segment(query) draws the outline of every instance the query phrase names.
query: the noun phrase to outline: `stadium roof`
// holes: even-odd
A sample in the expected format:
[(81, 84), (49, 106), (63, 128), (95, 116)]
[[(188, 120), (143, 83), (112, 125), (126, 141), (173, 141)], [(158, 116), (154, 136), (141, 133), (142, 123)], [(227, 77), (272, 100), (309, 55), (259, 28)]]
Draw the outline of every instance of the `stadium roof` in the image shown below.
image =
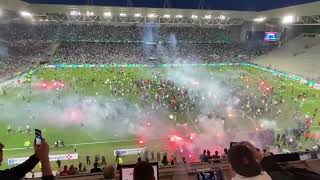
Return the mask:
[(129, 7), (127, 6), (136, 7), (161, 8), (165, 7), (166, 8), (189, 9), (197, 9), (220, 10), (247, 11), (262, 11), (269, 10), (286, 7), (319, 1), (317, 0), (106, 0), (45, 0), (23, 0), (26, 2), (33, 4), (45, 4), (80, 5), (108, 6)]
[[(226, 21), (233, 20), (253, 20), (262, 17), (268, 19), (281, 19), (286, 16), (293, 16), (297, 18), (297, 22), (302, 20), (304, 24), (316, 24), (320, 25), (320, 1), (310, 0), (222, 0), (224, 1), (216, 0), (0, 0), (0, 9), (6, 9), (17, 12), (26, 11), (31, 13), (35, 16), (42, 17), (54, 16), (54, 19), (58, 18), (58, 21), (71, 20), (70, 17), (73, 11), (77, 12), (85, 19), (94, 22), (96, 18), (86, 17), (87, 12), (91, 13), (95, 16), (100, 17), (100, 20), (107, 21), (115, 21), (128, 22), (121, 19), (121, 14), (125, 14), (130, 21), (141, 22), (147, 21), (137, 21), (134, 15), (139, 14), (141, 18), (148, 18), (148, 15), (155, 14), (159, 19), (165, 15), (170, 15), (173, 23), (176, 22), (180, 23), (189, 22), (194, 23), (191, 16), (197, 15), (206, 25), (211, 23), (204, 17), (211, 16), (207, 19), (214, 22), (210, 24), (238, 24), (240, 23), (231, 23)], [(105, 18), (104, 13), (111, 13), (114, 18)], [(184, 21), (174, 18), (178, 16), (183, 17)], [(222, 16), (226, 18), (223, 22), (218, 18)], [(60, 15), (62, 15), (67, 18), (61, 18)], [(77, 17), (75, 21), (80, 21)], [(304, 20), (305, 16), (308, 19)]]

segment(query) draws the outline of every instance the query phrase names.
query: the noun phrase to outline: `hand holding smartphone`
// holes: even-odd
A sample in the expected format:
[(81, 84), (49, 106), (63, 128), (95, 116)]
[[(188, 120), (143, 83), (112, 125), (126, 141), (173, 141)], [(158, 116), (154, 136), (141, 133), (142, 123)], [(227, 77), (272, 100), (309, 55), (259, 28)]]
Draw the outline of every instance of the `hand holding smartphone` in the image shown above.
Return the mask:
[(35, 129), (35, 139), (36, 145), (40, 145), (42, 142), (42, 138), (43, 140), (42, 135), (42, 134), (41, 130), (37, 129)]

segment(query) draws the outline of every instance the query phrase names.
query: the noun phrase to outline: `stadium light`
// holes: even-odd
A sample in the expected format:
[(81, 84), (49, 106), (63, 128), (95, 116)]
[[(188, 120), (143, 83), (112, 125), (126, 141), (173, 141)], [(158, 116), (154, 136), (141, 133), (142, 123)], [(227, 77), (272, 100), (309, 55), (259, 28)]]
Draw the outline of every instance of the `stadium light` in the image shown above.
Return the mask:
[(158, 16), (157, 15), (153, 13), (152, 13), (148, 14), (149, 19), (150, 18), (154, 18)]
[(86, 14), (88, 16), (93, 16), (94, 14), (94, 12), (92, 11), (87, 11)]
[(264, 17), (259, 17), (252, 20), (255, 22), (262, 22), (266, 20), (266, 18)]
[(70, 13), (71, 16), (77, 16), (81, 15), (80, 11), (72, 10)]
[(226, 19), (226, 16), (222, 15), (221, 16), (220, 14), (219, 19), (224, 20)]
[(293, 23), (294, 21), (294, 16), (290, 15), (286, 16), (284, 16), (282, 20), (282, 23), (286, 24), (289, 23)]
[(179, 14), (179, 15), (174, 16), (177, 18), (183, 18), (183, 16)]
[(23, 17), (28, 18), (32, 17), (32, 14), (30, 12), (24, 11), (20, 11), (20, 15)]
[(211, 15), (206, 15), (205, 14), (204, 19), (211, 19)]
[(172, 16), (169, 14), (164, 14), (163, 17), (166, 18), (170, 18)]
[(198, 16), (194, 14), (190, 17), (193, 19), (197, 19), (198, 17)]
[(127, 16), (126, 13), (120, 13), (120, 17), (126, 17)]
[(111, 12), (104, 12), (103, 16), (104, 15), (106, 17), (111, 17)]
[(141, 14), (140, 13), (136, 13), (135, 12), (134, 17), (141, 17)]

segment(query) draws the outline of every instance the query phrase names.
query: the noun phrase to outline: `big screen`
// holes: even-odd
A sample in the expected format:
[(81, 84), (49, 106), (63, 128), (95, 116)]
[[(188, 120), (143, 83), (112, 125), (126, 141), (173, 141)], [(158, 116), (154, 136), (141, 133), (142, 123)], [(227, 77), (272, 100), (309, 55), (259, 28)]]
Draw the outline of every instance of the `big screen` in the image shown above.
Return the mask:
[(264, 41), (268, 41), (266, 42), (273, 41), (278, 41), (278, 33), (276, 32), (265, 32), (265, 36)]

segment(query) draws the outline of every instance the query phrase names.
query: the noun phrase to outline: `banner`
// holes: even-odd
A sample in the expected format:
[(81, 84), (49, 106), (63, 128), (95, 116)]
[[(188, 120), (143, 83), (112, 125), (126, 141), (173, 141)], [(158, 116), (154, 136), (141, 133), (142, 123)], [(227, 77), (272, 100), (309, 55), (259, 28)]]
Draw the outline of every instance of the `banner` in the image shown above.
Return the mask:
[(146, 148), (136, 148), (134, 149), (124, 149), (114, 150), (114, 156), (118, 155), (117, 154), (121, 156), (134, 155), (136, 155), (144, 153), (144, 150), (145, 152)]
[[(57, 161), (58, 159), (61, 160), (73, 160), (78, 159), (79, 156), (78, 153), (73, 153), (75, 154), (63, 154), (53, 155), (49, 155), (49, 161)], [(26, 160), (30, 158), (29, 157), (25, 157), (21, 158), (9, 158), (8, 161), (8, 165), (14, 165), (21, 164), (26, 161)]]

